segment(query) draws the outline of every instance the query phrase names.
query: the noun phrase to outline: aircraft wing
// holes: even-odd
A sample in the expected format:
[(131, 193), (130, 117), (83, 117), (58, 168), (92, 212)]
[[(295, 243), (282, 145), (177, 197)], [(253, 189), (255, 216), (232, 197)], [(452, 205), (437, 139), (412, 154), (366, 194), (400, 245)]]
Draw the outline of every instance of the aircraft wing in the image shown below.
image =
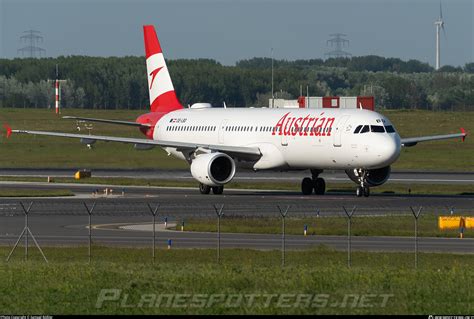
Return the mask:
[(258, 159), (261, 155), (259, 147), (232, 146), (205, 144), (170, 141), (161, 141), (146, 139), (134, 138), (118, 137), (67, 133), (41, 131), (21, 130), (11, 130), (10, 134), (13, 133), (27, 134), (51, 136), (71, 138), (79, 138), (83, 144), (92, 144), (96, 141), (115, 142), (134, 144), (136, 148), (146, 149), (155, 146), (176, 148), (180, 151), (193, 151), (199, 148), (222, 152), (232, 156), (248, 159)]
[(417, 143), (422, 142), (428, 141), (441, 140), (461, 137), (464, 142), (464, 140), (467, 135), (466, 131), (462, 128), (461, 129), (461, 133), (454, 134), (440, 135), (431, 136), (427, 136), (408, 138), (402, 138), (401, 141), (402, 146), (408, 147), (415, 146)]
[(151, 125), (149, 124), (145, 124), (134, 122), (129, 121), (111, 120), (105, 119), (89, 118), (70, 116), (64, 116), (61, 118), (66, 119), (70, 119), (82, 121), (93, 122), (98, 122), (112, 124), (126, 125), (130, 126), (141, 127), (151, 127)]

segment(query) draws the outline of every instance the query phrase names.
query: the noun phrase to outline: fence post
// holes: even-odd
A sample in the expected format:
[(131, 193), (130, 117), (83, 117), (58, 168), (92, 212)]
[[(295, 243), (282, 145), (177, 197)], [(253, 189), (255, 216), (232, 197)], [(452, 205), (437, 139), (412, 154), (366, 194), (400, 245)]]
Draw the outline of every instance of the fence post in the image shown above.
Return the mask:
[(415, 219), (415, 268), (417, 268), (418, 264), (418, 235), (417, 237), (418, 229), (418, 219), (421, 214), (422, 208), (423, 208), (421, 205), (417, 212), (415, 212), (414, 208), (410, 206), (410, 208)]
[(286, 266), (285, 265), (285, 248), (286, 250), (285, 243), (285, 220), (289, 210), (290, 206), (289, 204), (283, 212), (283, 209), (279, 206), (281, 205), (277, 205), (280, 214), (282, 218), (282, 257), (281, 261), (282, 263), (282, 267)]
[(8, 262), (19, 243), (23, 235), (25, 235), (25, 261), (28, 260), (28, 234), (30, 235), (41, 254), (46, 263), (48, 263), (48, 261), (41, 248), (35, 238), (29, 227), (28, 215), (30, 211), (33, 204), (33, 202), (30, 202), (30, 205), (26, 209), (22, 202), (20, 202), (20, 204), (24, 212), (25, 216), (25, 226), (23, 230), (18, 238), (11, 251), (7, 257), (6, 261)]
[(353, 207), (350, 213), (348, 212), (344, 206), (343, 207), (344, 211), (346, 215), (348, 218), (348, 238), (347, 236), (348, 244), (348, 259), (347, 259), (349, 269), (351, 266), (351, 221), (352, 217), (356, 210), (356, 206)]
[(95, 201), (90, 209), (89, 208), (86, 203), (87, 202), (83, 202), (83, 204), (86, 209), (88, 213), (89, 234), (88, 239), (89, 239), (88, 248), (88, 262), (91, 263), (91, 259), (92, 255), (91, 253), (92, 237), (92, 232), (91, 217), (96, 204), (96, 202)]
[[(20, 202), (25, 214), (25, 229), (28, 229), (29, 227), (29, 223), (28, 216), (30, 209), (32, 205), (32, 201), (30, 204), (27, 210), (25, 210), (24, 204)], [(28, 245), (29, 247), (28, 238), (28, 232), (26, 232), (25, 235), (25, 259), (27, 262), (28, 258)]]
[(156, 215), (158, 210), (160, 206), (160, 204), (157, 204), (154, 210), (148, 202), (147, 205), (152, 215), (153, 231), (152, 237), (153, 235), (152, 244), (152, 260), (153, 264), (155, 262), (156, 238), (156, 226), (155, 228), (156, 222)]
[[(29, 222), (28, 215), (30, 211), (33, 204), (33, 202), (30, 202), (30, 205), (26, 209), (21, 201), (20, 204), (24, 212), (25, 216), (25, 225), (24, 229), (28, 230), (29, 228)], [(28, 259), (28, 248), (29, 244), (28, 239), (28, 231), (26, 231), (25, 234), (25, 261), (29, 260)]]
[(215, 211), (217, 216), (218, 221), (217, 226), (217, 263), (220, 263), (220, 242), (221, 236), (220, 229), (221, 217), (225, 214), (223, 213), (224, 205), (223, 203), (219, 209), (217, 206), (218, 205), (213, 205)]

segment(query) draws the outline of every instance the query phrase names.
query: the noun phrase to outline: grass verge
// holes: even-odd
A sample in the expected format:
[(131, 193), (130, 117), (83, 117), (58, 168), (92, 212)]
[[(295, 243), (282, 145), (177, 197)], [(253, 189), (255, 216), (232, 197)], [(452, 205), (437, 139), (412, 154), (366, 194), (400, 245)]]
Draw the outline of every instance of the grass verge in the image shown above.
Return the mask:
[[(0, 308), (5, 313), (34, 314), (416, 314), (439, 313), (473, 313), (474, 255), (434, 254), (419, 254), (418, 270), (413, 269), (413, 255), (404, 253), (379, 253), (353, 252), (353, 268), (347, 268), (345, 254), (320, 247), (310, 251), (289, 251), (287, 255), (285, 268), (280, 267), (280, 251), (222, 250), (221, 264), (215, 264), (215, 250), (156, 250), (156, 264), (151, 263), (150, 249), (112, 248), (94, 246), (93, 250), (94, 258), (91, 265), (86, 263), (87, 247), (65, 248), (44, 248), (51, 263), (45, 264), (38, 255), (32, 256), (28, 262), (19, 261), (21, 256), (14, 256), (10, 263), (0, 263), (0, 289), (2, 293)], [(98, 302), (102, 289), (108, 289), (109, 300)], [(6, 255), (9, 249), (1, 246), (0, 253)], [(247, 302), (252, 295), (257, 296), (252, 303)], [(205, 302), (196, 302), (196, 298)]]
[[(413, 216), (404, 215), (372, 216), (357, 216), (357, 213), (352, 219), (351, 234), (354, 236), (414, 236), (414, 220)], [(327, 217), (295, 218), (290, 216), (292, 218), (287, 218), (285, 224), (285, 233), (295, 235), (303, 235), (304, 227), (307, 224), (307, 235), (347, 235), (347, 219), (343, 217)], [(237, 217), (233, 216), (227, 217), (224, 216), (221, 220), (221, 232), (226, 233), (247, 233), (280, 234), (282, 230), (282, 222), (280, 218), (250, 217)], [(437, 216), (431, 215), (420, 216), (418, 222), (418, 236), (423, 237), (447, 237), (454, 238), (459, 237), (459, 230), (439, 230)], [(186, 219), (186, 231), (207, 232), (217, 232), (216, 218), (212, 219), (193, 218), (191, 219)], [(474, 237), (474, 229), (464, 229), (464, 237)], [(181, 230), (181, 223), (176, 224), (176, 230)]]
[(70, 196), (74, 196), (73, 192), (69, 190), (51, 190), (45, 189), (47, 190), (29, 189), (0, 189), (0, 197), (51, 197)]

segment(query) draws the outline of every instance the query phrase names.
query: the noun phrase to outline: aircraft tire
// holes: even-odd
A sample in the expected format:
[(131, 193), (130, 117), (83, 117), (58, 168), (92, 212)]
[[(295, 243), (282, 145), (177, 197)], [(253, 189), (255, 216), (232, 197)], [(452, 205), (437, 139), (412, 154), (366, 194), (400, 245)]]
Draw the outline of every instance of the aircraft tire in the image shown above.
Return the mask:
[(314, 186), (315, 194), (318, 195), (324, 195), (325, 193), (326, 184), (324, 179), (322, 178), (316, 178), (318, 179), (314, 180)]
[(369, 197), (370, 193), (370, 188), (368, 187), (364, 187), (363, 189), (363, 193), (364, 197)]
[(200, 183), (199, 186), (199, 190), (201, 194), (209, 194), (211, 189), (211, 187), (202, 183)]
[(361, 197), (363, 194), (363, 188), (360, 186), (358, 186), (356, 190), (356, 195), (357, 197)]
[(310, 195), (313, 191), (314, 185), (313, 187), (313, 182), (311, 178), (306, 177), (306, 178), (303, 179), (301, 185), (301, 190), (304, 195)]
[(218, 195), (222, 194), (224, 189), (224, 186), (214, 186), (216, 187), (212, 187), (213, 194)]

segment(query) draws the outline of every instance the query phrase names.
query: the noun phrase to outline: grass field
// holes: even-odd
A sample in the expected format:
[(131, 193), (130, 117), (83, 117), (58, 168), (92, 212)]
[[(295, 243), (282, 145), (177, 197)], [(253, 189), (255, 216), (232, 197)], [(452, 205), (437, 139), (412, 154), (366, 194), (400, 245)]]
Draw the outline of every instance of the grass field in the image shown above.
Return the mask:
[[(414, 217), (410, 215), (386, 216), (357, 216), (357, 214), (352, 218), (351, 233), (354, 236), (414, 236)], [(291, 217), (290, 213), (291, 218), (287, 218), (285, 224), (285, 230), (286, 234), (303, 235), (304, 227), (307, 224), (307, 235), (347, 235), (347, 219), (343, 217)], [(221, 220), (221, 232), (226, 233), (248, 233), (281, 234), (282, 230), (282, 222), (281, 218), (229, 217), (224, 216)], [(422, 214), (418, 221), (418, 236), (435, 237), (448, 237), (452, 238), (459, 237), (459, 230), (438, 230), (438, 217), (432, 214), (426, 215)], [(194, 218), (192, 219), (186, 219), (186, 231), (211, 232), (217, 232), (217, 218), (210, 219)], [(464, 229), (464, 237), (474, 237), (474, 229)], [(175, 230), (180, 230), (182, 224), (178, 224)]]
[[(13, 136), (8, 140), (2, 138), (1, 148), (0, 167), (103, 168), (187, 168), (187, 164), (182, 161), (168, 157), (165, 152), (158, 148), (148, 151), (135, 151), (132, 146), (119, 143), (102, 143), (98, 142), (93, 150), (88, 150), (79, 141), (62, 138), (31, 136)], [(465, 143), (455, 140), (421, 143), (415, 147), (403, 149), (400, 159), (394, 166), (395, 169), (467, 170), (472, 172), (474, 165), (474, 144), (470, 142), (468, 137)], [(474, 112), (439, 112), (417, 111), (387, 111), (383, 112), (391, 119), (402, 136), (407, 137), (459, 132), (459, 127), (463, 127), (470, 132), (474, 131)], [(52, 110), (38, 109), (23, 109), (5, 108), (0, 110), (0, 121), (7, 122), (15, 129), (50, 130), (54, 131), (77, 132), (75, 121), (59, 119)], [(63, 115), (70, 115), (127, 120), (134, 120), (137, 116), (147, 111), (63, 109)], [(122, 126), (102, 124), (94, 124), (93, 134), (132, 137), (143, 137), (136, 129)], [(82, 132), (87, 131), (82, 127)]]
[[(281, 268), (280, 251), (222, 250), (220, 264), (215, 263), (216, 252), (212, 250), (156, 250), (156, 264), (151, 263), (151, 251), (146, 249), (109, 248), (93, 246), (93, 264), (87, 264), (87, 248), (44, 248), (50, 262), (46, 265), (37, 254), (27, 262), (22, 261), (21, 251), (8, 263), (0, 262), (0, 288), (2, 295), (0, 306), (2, 313), (30, 314), (426, 314), (473, 314), (474, 255), (436, 254), (419, 254), (418, 270), (413, 269), (414, 254), (394, 253), (375, 253), (353, 252), (352, 269), (346, 267), (346, 254), (321, 247), (302, 252), (294, 251), (287, 252), (285, 268)], [(6, 256), (9, 249), (2, 247), (0, 253)], [(109, 300), (98, 300), (98, 296), (108, 296)], [(252, 304), (249, 296), (254, 296)]]

